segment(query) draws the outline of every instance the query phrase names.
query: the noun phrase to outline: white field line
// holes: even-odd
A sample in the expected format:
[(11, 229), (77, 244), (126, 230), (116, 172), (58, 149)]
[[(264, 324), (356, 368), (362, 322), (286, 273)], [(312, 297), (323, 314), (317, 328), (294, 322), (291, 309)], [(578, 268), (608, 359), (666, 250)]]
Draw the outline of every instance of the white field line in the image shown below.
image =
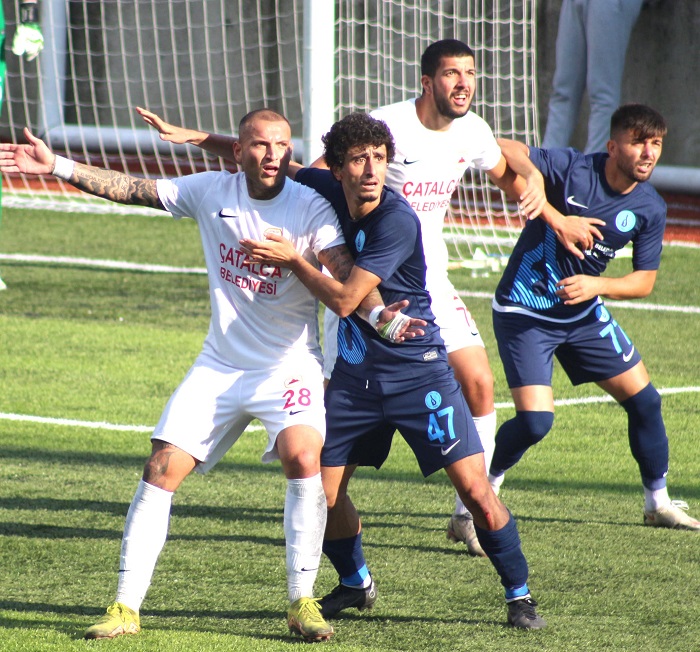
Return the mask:
[(113, 260), (109, 260), (75, 257), (57, 257), (27, 254), (0, 254), (0, 261), (9, 261), (85, 267), (103, 269), (113, 269), (157, 273), (207, 274), (206, 268), (182, 267), (135, 263)]
[[(626, 308), (650, 311), (673, 312), (696, 314), (700, 314), (700, 307), (696, 306), (682, 306), (655, 304), (645, 303), (633, 301), (620, 301), (606, 300), (606, 305), (614, 306), (617, 308)], [(474, 292), (458, 290), (458, 296), (468, 298), (486, 299), (490, 300), (493, 299), (493, 294), (484, 292)]]
[[(152, 432), (155, 426), (114, 424), (105, 422), (97, 422), (27, 415), (0, 412), (0, 420), (5, 420), (9, 421), (38, 423), (51, 425), (114, 431), (142, 433)], [(262, 430), (262, 426), (247, 426), (246, 432)]]
[[(114, 431), (142, 433), (152, 432), (155, 426), (137, 425), (126, 425), (67, 419), (5, 413), (0, 413), (0, 420), (37, 423), (51, 425)], [(567, 399), (554, 400), (555, 406), (566, 406), (613, 402), (614, 400), (610, 395)], [(661, 395), (670, 395), (686, 393), (700, 393), (700, 386), (688, 386), (690, 387), (665, 388), (657, 389)], [(496, 409), (513, 409), (515, 405), (511, 402), (502, 402), (495, 405)], [(246, 432), (260, 431), (262, 426), (248, 425)]]
[[(85, 267), (154, 273), (174, 273), (206, 275), (206, 268), (192, 267), (182, 267), (148, 264), (134, 263), (122, 261), (96, 259), (77, 257), (56, 257), (27, 254), (0, 254), (0, 261), (9, 261)], [(700, 313), (700, 307), (690, 306), (679, 306), (622, 301), (608, 301), (606, 302), (617, 307), (651, 311), (662, 311), (688, 313)], [(458, 294), (462, 297), (484, 299), (492, 299), (492, 294), (481, 292), (472, 292), (459, 290)]]

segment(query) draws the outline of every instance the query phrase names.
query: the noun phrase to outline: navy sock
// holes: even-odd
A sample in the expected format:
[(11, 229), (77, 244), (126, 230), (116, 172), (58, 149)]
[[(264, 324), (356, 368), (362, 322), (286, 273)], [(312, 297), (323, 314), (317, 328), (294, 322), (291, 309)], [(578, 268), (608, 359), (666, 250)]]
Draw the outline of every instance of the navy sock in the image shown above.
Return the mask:
[(506, 590), (506, 599), (525, 596), (527, 592), (528, 565), (522, 550), (518, 531), (515, 520), (511, 514), (508, 522), (501, 530), (489, 531), (481, 528), (475, 524), (475, 528), (479, 542), (499, 575), (502, 584)]
[(365, 560), (361, 542), (362, 538), (362, 531), (355, 536), (336, 540), (323, 540), (323, 550), (337, 571), (342, 583), (349, 586), (361, 586), (369, 574)]
[(517, 463), (522, 457), (528, 448), (542, 440), (551, 429), (553, 424), (554, 413), (546, 411), (517, 411), (515, 417), (502, 424), (497, 433), (495, 440), (495, 448), (489, 472), (493, 475), (497, 476), (502, 474)]
[(634, 458), (638, 463), (644, 487), (651, 490), (656, 490), (665, 487), (665, 477), (668, 471), (669, 455), (669, 446), (661, 411), (661, 396), (650, 382), (645, 388), (630, 398), (620, 403), (627, 413), (628, 417), (628, 435), (631, 450)]

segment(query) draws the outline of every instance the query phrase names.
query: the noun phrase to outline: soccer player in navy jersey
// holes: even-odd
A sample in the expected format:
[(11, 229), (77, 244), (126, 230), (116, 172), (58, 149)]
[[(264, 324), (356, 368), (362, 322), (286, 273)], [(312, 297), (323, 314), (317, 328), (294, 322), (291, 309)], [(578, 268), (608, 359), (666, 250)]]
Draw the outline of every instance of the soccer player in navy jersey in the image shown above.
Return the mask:
[[(639, 103), (620, 106), (612, 116), (607, 152), (585, 155), (573, 149), (538, 149), (510, 141), (499, 141), (507, 161), (528, 157), (543, 173), (548, 203), (539, 219), (528, 221), (508, 262), (493, 301), (493, 321), (500, 354), (517, 413), (499, 428), (489, 478), (496, 491), (506, 471), (520, 460), (528, 448), (542, 440), (553, 426), (554, 408), (552, 385), (553, 356), (557, 358), (574, 386), (593, 381), (617, 401), (627, 413), (630, 448), (640, 470), (645, 499), (644, 525), (700, 531), (700, 522), (686, 514), (687, 503), (670, 500), (665, 482), (669, 464), (669, 446), (661, 411), (661, 397), (651, 382), (638, 350), (603, 302), (603, 298), (622, 300), (645, 297), (651, 293), (659, 268), (667, 205), (650, 184), (646, 183), (659, 159), (667, 127), (660, 113)], [(563, 248), (553, 233), (559, 222), (577, 217), (590, 221), (594, 245), (575, 255)], [(632, 272), (618, 278), (600, 276), (617, 251), (631, 241), (633, 249)]]
[[(370, 608), (376, 600), (376, 588), (363, 556), (361, 520), (348, 494), (348, 484), (358, 465), (381, 467), (390, 450), (393, 434), (397, 429), (411, 447), (425, 477), (443, 468), (474, 517), (478, 540), (500, 576), (508, 606), (508, 623), (517, 628), (537, 629), (545, 626), (527, 586), (528, 570), (514, 518), (494, 493), (487, 479), (481, 443), (459, 385), (447, 363), (446, 351), (433, 315), (425, 285), (426, 268), (419, 219), (405, 200), (384, 184), (387, 167), (394, 154), (394, 140), (384, 122), (358, 112), (338, 121), (324, 137), (324, 157), (330, 170), (295, 169), (296, 180), (317, 190), (335, 209), (355, 263), (343, 284), (312, 268), (284, 239), (273, 234), (265, 241), (241, 240), (241, 244), (252, 259), (289, 267), (318, 299), (340, 316), (338, 358), (326, 392), (327, 434), (322, 456), (322, 476), (328, 504), (328, 518), (323, 548), (339, 574), (339, 585), (319, 602), (325, 619), (346, 608)], [(386, 339), (386, 328), (374, 329), (372, 313), (368, 322), (354, 317), (357, 301), (377, 287), (385, 303), (408, 299), (407, 314), (425, 321), (424, 334), (397, 345)]]

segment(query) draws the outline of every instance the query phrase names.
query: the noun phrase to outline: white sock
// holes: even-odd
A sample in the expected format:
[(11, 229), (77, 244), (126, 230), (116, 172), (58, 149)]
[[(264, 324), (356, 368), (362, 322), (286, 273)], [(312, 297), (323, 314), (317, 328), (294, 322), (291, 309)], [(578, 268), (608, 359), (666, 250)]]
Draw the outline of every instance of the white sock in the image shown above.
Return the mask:
[(149, 484), (141, 480), (127, 514), (121, 548), (120, 567), (116, 601), (124, 604), (135, 611), (139, 611), (144, 598), (150, 584), (157, 560), (167, 537), (172, 499), (173, 493)]
[[(486, 470), (488, 473), (495, 447), (495, 438), (497, 427), (497, 418), (495, 410), (489, 414), (479, 417), (472, 417), (484, 451), (484, 458)], [(458, 494), (455, 494), (455, 506), (454, 515), (471, 515), (469, 511), (460, 498)]]
[(490, 473), (488, 475), (489, 484), (490, 483), (495, 494), (498, 495), (500, 491), (500, 489), (505, 477), (505, 474), (502, 474), (495, 476)]
[(313, 589), (320, 562), (323, 538), (327, 516), (327, 506), (320, 473), (309, 478), (288, 480), (284, 508), (284, 530), (286, 545), (286, 555), (288, 594), (291, 603), (302, 597), (314, 597)]
[(655, 490), (650, 490), (644, 487), (645, 505), (645, 511), (654, 511), (662, 507), (667, 507), (671, 502), (666, 486), (661, 489)]

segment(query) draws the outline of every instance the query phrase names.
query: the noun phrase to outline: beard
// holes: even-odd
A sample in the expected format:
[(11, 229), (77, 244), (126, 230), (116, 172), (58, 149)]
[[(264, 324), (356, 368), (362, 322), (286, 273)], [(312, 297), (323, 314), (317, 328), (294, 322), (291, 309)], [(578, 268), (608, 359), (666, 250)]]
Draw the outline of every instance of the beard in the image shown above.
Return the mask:
[(434, 98), (436, 107), (439, 113), (444, 117), (453, 120), (463, 117), (469, 111), (471, 104), (471, 98), (464, 107), (453, 107), (450, 102), (449, 97), (435, 95)]

